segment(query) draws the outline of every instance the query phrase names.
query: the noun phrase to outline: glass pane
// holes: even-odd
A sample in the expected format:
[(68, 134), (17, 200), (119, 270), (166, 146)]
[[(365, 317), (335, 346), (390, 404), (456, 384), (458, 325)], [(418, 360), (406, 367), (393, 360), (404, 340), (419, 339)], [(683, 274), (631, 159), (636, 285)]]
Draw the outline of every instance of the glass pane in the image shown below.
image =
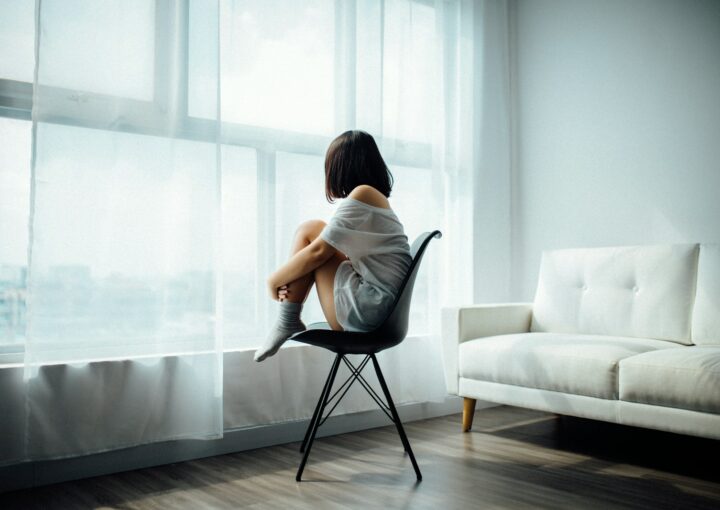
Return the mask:
[[(258, 298), (266, 299), (264, 282), (266, 275), (258, 275), (258, 241), (257, 158), (255, 150), (231, 146), (224, 146), (222, 154), (223, 172), (223, 245), (224, 327), (224, 340), (226, 348), (251, 347), (259, 345), (256, 338), (262, 336)], [(266, 232), (266, 225), (262, 230)]]
[(189, 6), (188, 76), (188, 112), (190, 116), (216, 119), (217, 115), (218, 52), (218, 3), (202, 0), (191, 0)]
[[(433, 207), (432, 172), (428, 169), (407, 167), (395, 165), (390, 167), (395, 181), (390, 201), (392, 206), (404, 226), (410, 245), (422, 233), (442, 225), (442, 212)], [(427, 334), (429, 329), (428, 318), (430, 311), (430, 303), (428, 269), (430, 265), (427, 257), (417, 277), (413, 294), (410, 321), (410, 335), (416, 335)]]
[[(324, 157), (278, 152), (276, 162), (276, 232), (277, 259), (281, 264), (288, 259), (292, 242), (296, 228), (301, 222), (312, 219), (320, 219), (327, 222), (334, 212), (337, 204), (329, 204), (325, 196), (324, 173)], [(306, 324), (325, 321), (315, 290), (310, 294), (303, 311), (303, 319)]]
[(334, 47), (335, 25), (334, 0), (310, 0), (299, 2), (272, 0), (241, 1), (237, 0), (226, 5), (221, 18), (223, 38), (221, 43), (222, 67), (222, 115), (223, 121), (316, 134), (332, 134), (334, 127)]
[(438, 100), (436, 84), (439, 76), (434, 67), (438, 43), (435, 38), (435, 11), (433, 6), (414, 1), (400, 0), (387, 0), (385, 5), (383, 80), (383, 136), (412, 141), (431, 142), (433, 121), (433, 109)]
[(28, 337), (40, 362), (46, 357), (55, 361), (214, 350), (215, 288), (215, 226), (219, 216), (217, 191), (216, 152), (215, 144), (39, 123), (37, 129), (36, 179), (31, 278), (30, 286), (33, 297)]
[(92, 0), (44, 0), (41, 5), (41, 22), (40, 57), (43, 63), (39, 77), (39, 83), (71, 89), (151, 101), (154, 91), (155, 19), (155, 2), (144, 0), (127, 0), (107, 2), (99, 2)]
[(364, 130), (376, 136), (382, 134), (383, 60), (383, 2), (376, 0), (357, 0), (356, 9), (356, 112), (356, 128)]
[(10, 350), (20, 350), (24, 341), (25, 329), (28, 229), (30, 192), (31, 122), (0, 118), (0, 140), (4, 140), (0, 147), (0, 343), (0, 352)]
[(0, 78), (29, 82), (33, 82), (34, 68), (35, 1), (31, 0), (15, 0), (0, 2)]

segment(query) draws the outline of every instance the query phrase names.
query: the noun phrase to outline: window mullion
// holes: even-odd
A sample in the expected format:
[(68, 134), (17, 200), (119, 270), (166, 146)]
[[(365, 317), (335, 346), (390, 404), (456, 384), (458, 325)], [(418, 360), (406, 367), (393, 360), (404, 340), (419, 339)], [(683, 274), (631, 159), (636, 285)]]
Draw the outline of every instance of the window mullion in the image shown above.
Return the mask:
[(356, 128), (356, 18), (357, 8), (355, 0), (336, 0), (335, 7), (335, 123), (335, 132)]
[(181, 0), (176, 3), (175, 32), (175, 62), (177, 77), (176, 81), (173, 85), (176, 90), (175, 99), (175, 110), (178, 117), (184, 120), (187, 119), (188, 112), (189, 62), (189, 29), (190, 25), (189, 14), (189, 0)]
[(0, 116), (14, 118), (24, 120), (31, 120), (32, 98), (33, 84), (11, 80), (4, 79), (0, 79)]
[(154, 101), (162, 115), (170, 116), (180, 121), (185, 121), (187, 117), (188, 75), (189, 0), (158, 0), (156, 5), (155, 28), (154, 97)]
[(379, 68), (380, 77), (379, 78), (379, 98), (378, 119), (379, 129), (378, 136), (383, 139), (384, 121), (383, 123), (384, 107), (384, 74), (385, 40), (385, 0), (379, 0), (380, 4), (380, 14), (379, 25), (380, 37), (379, 60), (380, 61)]
[(270, 323), (272, 302), (268, 300), (265, 280), (270, 273), (275, 270), (277, 258), (276, 247), (277, 228), (276, 207), (276, 152), (272, 151), (257, 150), (257, 209), (257, 270), (256, 303), (258, 303), (258, 324), (261, 330)]
[(383, 55), (384, 35), (383, 31), (384, 19), (384, 0), (357, 0), (355, 39), (355, 73), (357, 78), (356, 85), (357, 91), (355, 105), (357, 126), (373, 134), (379, 144), (383, 146), (382, 133)]

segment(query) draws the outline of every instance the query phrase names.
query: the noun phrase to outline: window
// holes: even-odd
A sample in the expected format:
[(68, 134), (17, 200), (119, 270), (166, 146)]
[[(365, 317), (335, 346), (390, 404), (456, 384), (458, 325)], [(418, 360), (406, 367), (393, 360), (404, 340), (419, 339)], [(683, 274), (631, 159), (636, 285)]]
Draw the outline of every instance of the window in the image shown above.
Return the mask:
[[(438, 51), (434, 39), (435, 22), (434, 7), (418, 2), (387, 2), (384, 32), (383, 86), (383, 125), (384, 135), (405, 140), (430, 142), (432, 135), (432, 117), (431, 110), (436, 103), (433, 87), (436, 81), (428, 78), (433, 74), (433, 53)], [(403, 83), (413, 83), (413, 87), (404, 87)]]
[(0, 353), (13, 352), (22, 348), (25, 332), (25, 314), (27, 283), (28, 218), (29, 210), (30, 186), (31, 122), (0, 117), (0, 138), (3, 142), (0, 151), (0, 228), (0, 305)]
[(332, 135), (334, 131), (334, 96), (335, 0), (309, 0), (301, 2), (267, 0), (262, 2), (231, 2), (231, 9), (223, 15), (222, 64), (222, 90), (230, 93), (223, 94), (222, 109), (222, 120), (242, 124), (310, 134)]
[[(83, 0), (66, 0), (62, 2), (48, 2), (42, 5), (45, 15), (63, 20), (62, 31), (57, 31), (52, 35), (62, 41), (62, 54), (59, 59), (53, 53), (54, 45), (50, 42), (44, 45), (42, 84), (87, 93), (95, 93), (148, 101), (153, 99), (154, 92), (155, 38), (155, 5), (145, 0), (128, 0), (121, 5)], [(95, 30), (98, 25), (112, 32), (101, 38), (94, 37), (87, 33)], [(122, 39), (123, 45), (114, 44)], [(89, 39), (94, 44), (86, 44)]]
[[(366, 0), (345, 3), (332, 0), (221, 2), (219, 8), (200, 0), (177, 2), (131, 0), (116, 12), (89, 0), (43, 3), (67, 21), (65, 39), (77, 42), (74, 59), (57, 68), (48, 64), (40, 82), (56, 91), (57, 110), (73, 107), (72, 125), (61, 115), (38, 128), (38, 135), (57, 143), (55, 174), (62, 176), (62, 200), (74, 206), (56, 217), (56, 232), (38, 241), (48, 255), (34, 281), (46, 287), (36, 312), (58, 315), (52, 333), (59, 342), (66, 333), (61, 317), (73, 315), (89, 337), (102, 328), (136, 341), (140, 354), (143, 336), (155, 333), (155, 325), (145, 322), (142, 307), (168, 306), (174, 343), (196, 345), (212, 326), (208, 311), (216, 283), (210, 275), (213, 242), (199, 226), (211, 212), (192, 205), (212, 191), (212, 182), (195, 156), (214, 157), (218, 101), (200, 92), (216, 84), (221, 91), (222, 191), (222, 266), (223, 324), (226, 349), (256, 347), (274, 316), (273, 304), (266, 298), (266, 275), (286, 258), (297, 223), (312, 218), (328, 219), (336, 206), (324, 201), (324, 152), (333, 137), (348, 128), (368, 129), (375, 136), (397, 182), (391, 199), (411, 241), (428, 226), (441, 224), (439, 209), (432, 203), (431, 112), (436, 92), (428, 56), (434, 49), (435, 17), (433, 3)], [(0, 8), (0, 139), (0, 191), (0, 348), (19, 348), (24, 343), (30, 182), (31, 123), (30, 119), (34, 49), (34, 2), (4, 2)], [(125, 132), (118, 147), (107, 146), (101, 114), (106, 96), (137, 103), (138, 114), (111, 128)], [(116, 245), (86, 246), (79, 240), (91, 237), (100, 217), (111, 226), (113, 217), (151, 218), (142, 229), (127, 231), (118, 227)], [(417, 281), (413, 302), (411, 334), (426, 335), (429, 293), (426, 263)], [(176, 114), (181, 160), (163, 161), (163, 145), (168, 142), (154, 130), (153, 117)], [(93, 28), (92, 19), (107, 19), (124, 45), (100, 47), (83, 44), (83, 32)], [(154, 267), (146, 254), (170, 248), (184, 251), (191, 265)], [(94, 151), (121, 150), (118, 166), (108, 175), (93, 174)], [(324, 319), (314, 291), (306, 306), (307, 323)], [(83, 183), (105, 189), (112, 199), (100, 202), (83, 192)], [(89, 268), (83, 257), (87, 250), (108, 251), (103, 263)], [(153, 272), (155, 280), (149, 287), (133, 284), (135, 271)], [(201, 35), (220, 22), (220, 44)], [(78, 164), (68, 165), (61, 154), (69, 153)], [(109, 256), (122, 245), (123, 257)], [(63, 211), (64, 204), (57, 202), (51, 211)], [(39, 182), (35, 193), (42, 194), (45, 183)], [(123, 73), (113, 64), (122, 60)], [(51, 214), (50, 208), (35, 213)]]
[(88, 353), (95, 352), (107, 357), (152, 354), (211, 349), (213, 345), (215, 286), (213, 268), (215, 240), (211, 226), (215, 223), (217, 175), (206, 171), (206, 162), (215, 159), (216, 147), (212, 143), (39, 122), (36, 135), (46, 149), (37, 155), (34, 216), (39, 228), (33, 240), (31, 291), (34, 320), (29, 325), (34, 343), (44, 351), (70, 344), (82, 347), (82, 352), (65, 352), (68, 359), (81, 359)]
[(222, 151), (223, 262), (224, 330), (225, 346), (238, 347), (244, 344), (256, 345), (262, 336), (262, 309), (260, 304), (267, 300), (264, 279), (258, 272), (258, 254), (262, 245), (260, 237), (266, 234), (261, 230), (258, 219), (260, 201), (258, 197), (259, 186), (258, 177), (257, 152), (252, 149), (233, 146), (223, 146)]
[(35, 1), (13, 1), (0, 3), (0, 61), (2, 65), (0, 69), (0, 78), (25, 82), (32, 82), (34, 70), (34, 33), (35, 23), (34, 19), (35, 7)]

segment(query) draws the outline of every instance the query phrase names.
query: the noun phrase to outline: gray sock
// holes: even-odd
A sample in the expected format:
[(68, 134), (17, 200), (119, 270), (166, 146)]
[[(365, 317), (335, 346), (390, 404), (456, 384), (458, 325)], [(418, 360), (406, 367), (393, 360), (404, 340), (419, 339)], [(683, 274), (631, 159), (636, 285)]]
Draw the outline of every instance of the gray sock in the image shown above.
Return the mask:
[(296, 333), (306, 329), (305, 324), (301, 321), (300, 316), (303, 304), (284, 301), (280, 303), (279, 314), (275, 325), (269, 333), (265, 342), (255, 353), (254, 360), (259, 362), (275, 354), (282, 344), (291, 336)]

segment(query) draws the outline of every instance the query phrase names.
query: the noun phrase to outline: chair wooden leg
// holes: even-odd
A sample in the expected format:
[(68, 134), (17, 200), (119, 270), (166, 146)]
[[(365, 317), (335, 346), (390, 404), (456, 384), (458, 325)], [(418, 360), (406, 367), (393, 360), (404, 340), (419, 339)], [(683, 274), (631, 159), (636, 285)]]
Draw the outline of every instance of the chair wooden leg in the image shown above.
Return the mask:
[(464, 398), (462, 428), (462, 432), (467, 432), (471, 429), (476, 405), (476, 399), (468, 398)]

